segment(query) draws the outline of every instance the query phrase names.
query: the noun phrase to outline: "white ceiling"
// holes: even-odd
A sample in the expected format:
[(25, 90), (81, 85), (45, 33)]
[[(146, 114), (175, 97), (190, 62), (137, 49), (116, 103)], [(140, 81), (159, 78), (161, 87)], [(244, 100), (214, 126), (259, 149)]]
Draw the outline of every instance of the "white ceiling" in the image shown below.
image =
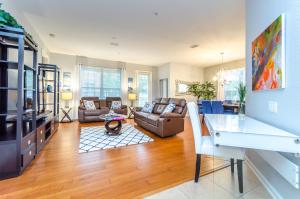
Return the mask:
[[(225, 51), (225, 61), (245, 58), (245, 41), (244, 0), (27, 0), (25, 1), (18, 1), (17, 5), (39, 34), (51, 52), (55, 52), (82, 56), (149, 65), (160, 65), (167, 62), (172, 62), (202, 66), (207, 66), (220, 63), (221, 57), (219, 52)], [(190, 49), (192, 44), (199, 44), (198, 48)], [(54, 33), (57, 37), (51, 38), (48, 33)], [(111, 42), (120, 44), (112, 47)]]

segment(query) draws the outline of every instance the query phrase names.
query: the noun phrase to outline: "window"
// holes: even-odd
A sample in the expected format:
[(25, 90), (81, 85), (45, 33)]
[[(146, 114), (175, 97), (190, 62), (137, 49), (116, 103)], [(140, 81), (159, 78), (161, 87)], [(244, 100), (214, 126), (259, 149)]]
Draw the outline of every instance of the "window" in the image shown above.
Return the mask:
[(224, 86), (224, 96), (225, 100), (231, 100), (235, 101), (239, 100), (239, 97), (237, 88), (239, 83), (242, 82), (245, 84), (245, 69), (243, 68), (238, 68), (240, 69), (226, 70), (223, 72)]
[(145, 103), (150, 101), (150, 90), (151, 74), (147, 72), (138, 72), (137, 76), (138, 92), (138, 106), (142, 107), (143, 105), (144, 107)]
[(96, 96), (102, 99), (104, 99), (107, 97), (120, 97), (121, 95), (121, 71), (122, 70), (118, 69), (99, 67), (91, 67), (81, 66), (80, 71), (80, 89), (81, 97), (88, 96)]

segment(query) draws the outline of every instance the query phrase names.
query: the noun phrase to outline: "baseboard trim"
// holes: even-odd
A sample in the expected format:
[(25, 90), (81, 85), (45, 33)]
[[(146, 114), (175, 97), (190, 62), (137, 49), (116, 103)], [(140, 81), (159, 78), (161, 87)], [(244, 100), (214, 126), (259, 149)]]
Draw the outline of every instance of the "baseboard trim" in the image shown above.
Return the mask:
[(274, 199), (284, 199), (279, 193), (272, 185), (264, 176), (251, 161), (246, 155), (245, 160), (247, 161), (245, 161), (246, 163), (253, 172), (269, 193)]

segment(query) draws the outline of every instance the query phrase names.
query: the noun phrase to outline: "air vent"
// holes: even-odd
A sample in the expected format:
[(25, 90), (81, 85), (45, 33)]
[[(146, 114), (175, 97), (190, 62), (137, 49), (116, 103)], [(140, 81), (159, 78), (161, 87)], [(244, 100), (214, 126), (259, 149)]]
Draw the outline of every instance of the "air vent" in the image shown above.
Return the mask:
[(190, 48), (196, 48), (200, 45), (195, 44), (193, 45), (191, 45)]
[(111, 42), (110, 45), (115, 46), (119, 46), (119, 44), (115, 42)]

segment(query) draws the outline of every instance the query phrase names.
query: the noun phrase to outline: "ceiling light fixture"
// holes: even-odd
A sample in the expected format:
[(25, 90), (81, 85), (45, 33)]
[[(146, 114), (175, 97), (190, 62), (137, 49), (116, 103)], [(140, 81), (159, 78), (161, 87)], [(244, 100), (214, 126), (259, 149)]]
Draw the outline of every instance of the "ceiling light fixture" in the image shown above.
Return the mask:
[(158, 16), (159, 13), (157, 12), (152, 13), (156, 16)]
[(195, 44), (193, 45), (191, 45), (190, 48), (196, 48), (200, 45)]

